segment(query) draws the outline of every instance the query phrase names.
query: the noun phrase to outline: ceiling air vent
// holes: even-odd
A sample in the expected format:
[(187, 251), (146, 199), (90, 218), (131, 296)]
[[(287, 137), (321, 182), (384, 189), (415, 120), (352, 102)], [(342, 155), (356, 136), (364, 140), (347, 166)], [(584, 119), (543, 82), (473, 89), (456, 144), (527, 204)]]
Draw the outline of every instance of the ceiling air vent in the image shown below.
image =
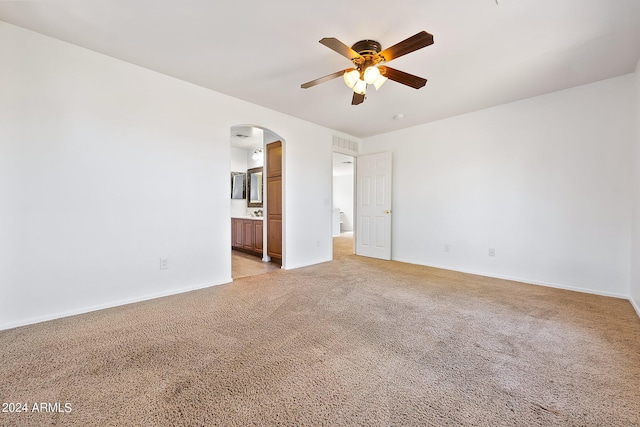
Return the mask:
[(333, 147), (339, 150), (334, 150), (344, 154), (357, 155), (358, 153), (358, 141), (353, 141), (334, 135), (333, 138)]

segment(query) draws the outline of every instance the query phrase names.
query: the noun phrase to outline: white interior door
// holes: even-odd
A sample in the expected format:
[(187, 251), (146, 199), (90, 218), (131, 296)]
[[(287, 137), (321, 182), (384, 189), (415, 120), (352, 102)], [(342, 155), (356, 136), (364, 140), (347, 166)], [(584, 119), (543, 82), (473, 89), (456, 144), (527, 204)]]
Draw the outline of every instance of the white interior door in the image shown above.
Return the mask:
[(380, 259), (391, 260), (391, 190), (392, 168), (392, 156), (390, 152), (384, 152), (370, 155), (358, 156), (356, 168), (356, 210), (357, 214), (356, 229), (356, 254)]

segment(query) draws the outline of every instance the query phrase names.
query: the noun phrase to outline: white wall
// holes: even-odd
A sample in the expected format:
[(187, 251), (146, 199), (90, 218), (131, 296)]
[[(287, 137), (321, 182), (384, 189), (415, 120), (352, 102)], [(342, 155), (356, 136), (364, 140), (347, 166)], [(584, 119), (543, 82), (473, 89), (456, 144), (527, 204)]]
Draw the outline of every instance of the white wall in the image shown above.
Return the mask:
[(333, 206), (340, 209), (342, 213), (342, 218), (341, 231), (353, 231), (354, 182), (354, 174), (349, 175), (338, 175), (333, 177)]
[[(254, 160), (253, 155), (255, 149), (249, 149), (245, 150), (246, 154), (247, 170), (250, 169), (260, 167), (264, 167), (264, 154), (265, 150), (263, 147), (263, 155)], [(265, 208), (264, 202), (262, 208), (258, 207), (247, 207), (247, 200), (244, 201), (245, 209), (245, 213), (254, 213), (260, 210), (264, 212)], [(259, 142), (262, 147), (263, 145), (263, 135), (264, 133), (262, 129), (254, 129), (254, 131), (258, 136)], [(265, 238), (264, 239), (266, 242), (267, 235), (267, 231), (268, 230), (264, 229)], [(266, 190), (264, 190), (264, 182), (263, 184), (263, 197), (266, 193)], [(247, 189), (248, 192), (248, 186)]]
[[(394, 160), (392, 242), (392, 258), (397, 260), (529, 282), (582, 290), (607, 295), (628, 296), (630, 263), (632, 148), (635, 131), (632, 118), (634, 75), (628, 75), (366, 139), (362, 144), (364, 153), (392, 151)], [(488, 248), (495, 248), (495, 257), (488, 257)]]
[(253, 157), (254, 152), (255, 148), (246, 150), (247, 160), (247, 169), (258, 167), (264, 167), (264, 131), (261, 129), (254, 129), (254, 137), (256, 140), (256, 146), (263, 148), (263, 155), (255, 159)]
[[(230, 172), (246, 172), (248, 168), (248, 154), (245, 148), (231, 147), (230, 154), (231, 164), (231, 168)], [(247, 214), (247, 200), (246, 199), (231, 199), (231, 216), (242, 216)]]
[[(264, 166), (264, 157), (256, 159), (253, 159), (253, 149), (247, 149), (231, 146), (231, 172), (242, 172), (246, 173), (248, 169)], [(243, 216), (250, 212), (260, 210), (260, 208), (249, 208), (247, 205), (247, 198), (243, 199), (231, 199), (231, 216)], [(255, 129), (261, 144), (263, 131), (260, 129)]]
[[(0, 101), (0, 329), (142, 299), (231, 281), (229, 178), (230, 158), (229, 131), (232, 126), (243, 122), (270, 128), (284, 137), (285, 269), (331, 260), (331, 147), (333, 131), (248, 103), (1, 22), (0, 23), (0, 79), (3, 83)], [(169, 270), (159, 270), (159, 257), (169, 257)]]
[(636, 103), (634, 112), (635, 116), (636, 131), (635, 140), (634, 167), (633, 216), (633, 227), (632, 240), (633, 238), (631, 261), (631, 272), (630, 299), (639, 316), (640, 314), (640, 60), (636, 66), (635, 77), (635, 99)]

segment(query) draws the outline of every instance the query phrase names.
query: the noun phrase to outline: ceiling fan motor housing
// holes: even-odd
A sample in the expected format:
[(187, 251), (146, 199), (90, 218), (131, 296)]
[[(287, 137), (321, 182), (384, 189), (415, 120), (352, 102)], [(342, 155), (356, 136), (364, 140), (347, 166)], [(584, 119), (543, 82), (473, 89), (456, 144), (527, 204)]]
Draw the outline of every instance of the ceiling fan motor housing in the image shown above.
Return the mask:
[(381, 46), (379, 42), (371, 40), (362, 40), (355, 43), (351, 48), (358, 53), (363, 56), (374, 56), (381, 51)]
[(376, 63), (384, 62), (384, 58), (383, 58), (377, 54), (381, 51), (381, 46), (379, 42), (372, 40), (362, 40), (355, 43), (351, 48), (361, 56), (352, 60), (352, 61), (361, 74), (361, 78), (363, 78), (363, 74), (366, 68), (378, 64)]

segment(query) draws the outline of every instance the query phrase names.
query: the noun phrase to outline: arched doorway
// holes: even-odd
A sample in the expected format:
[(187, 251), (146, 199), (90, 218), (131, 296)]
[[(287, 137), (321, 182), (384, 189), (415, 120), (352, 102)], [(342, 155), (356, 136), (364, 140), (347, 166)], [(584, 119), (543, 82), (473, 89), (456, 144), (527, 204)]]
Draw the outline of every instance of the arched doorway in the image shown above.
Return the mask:
[[(230, 166), (231, 178), (231, 221), (232, 236), (231, 249), (232, 279), (262, 274), (284, 265), (285, 257), (283, 210), (284, 200), (282, 176), (282, 161), (284, 153), (284, 139), (268, 128), (254, 125), (241, 124), (230, 127), (231, 162)], [(280, 173), (274, 165), (280, 165)], [(269, 191), (273, 193), (270, 199)]]

